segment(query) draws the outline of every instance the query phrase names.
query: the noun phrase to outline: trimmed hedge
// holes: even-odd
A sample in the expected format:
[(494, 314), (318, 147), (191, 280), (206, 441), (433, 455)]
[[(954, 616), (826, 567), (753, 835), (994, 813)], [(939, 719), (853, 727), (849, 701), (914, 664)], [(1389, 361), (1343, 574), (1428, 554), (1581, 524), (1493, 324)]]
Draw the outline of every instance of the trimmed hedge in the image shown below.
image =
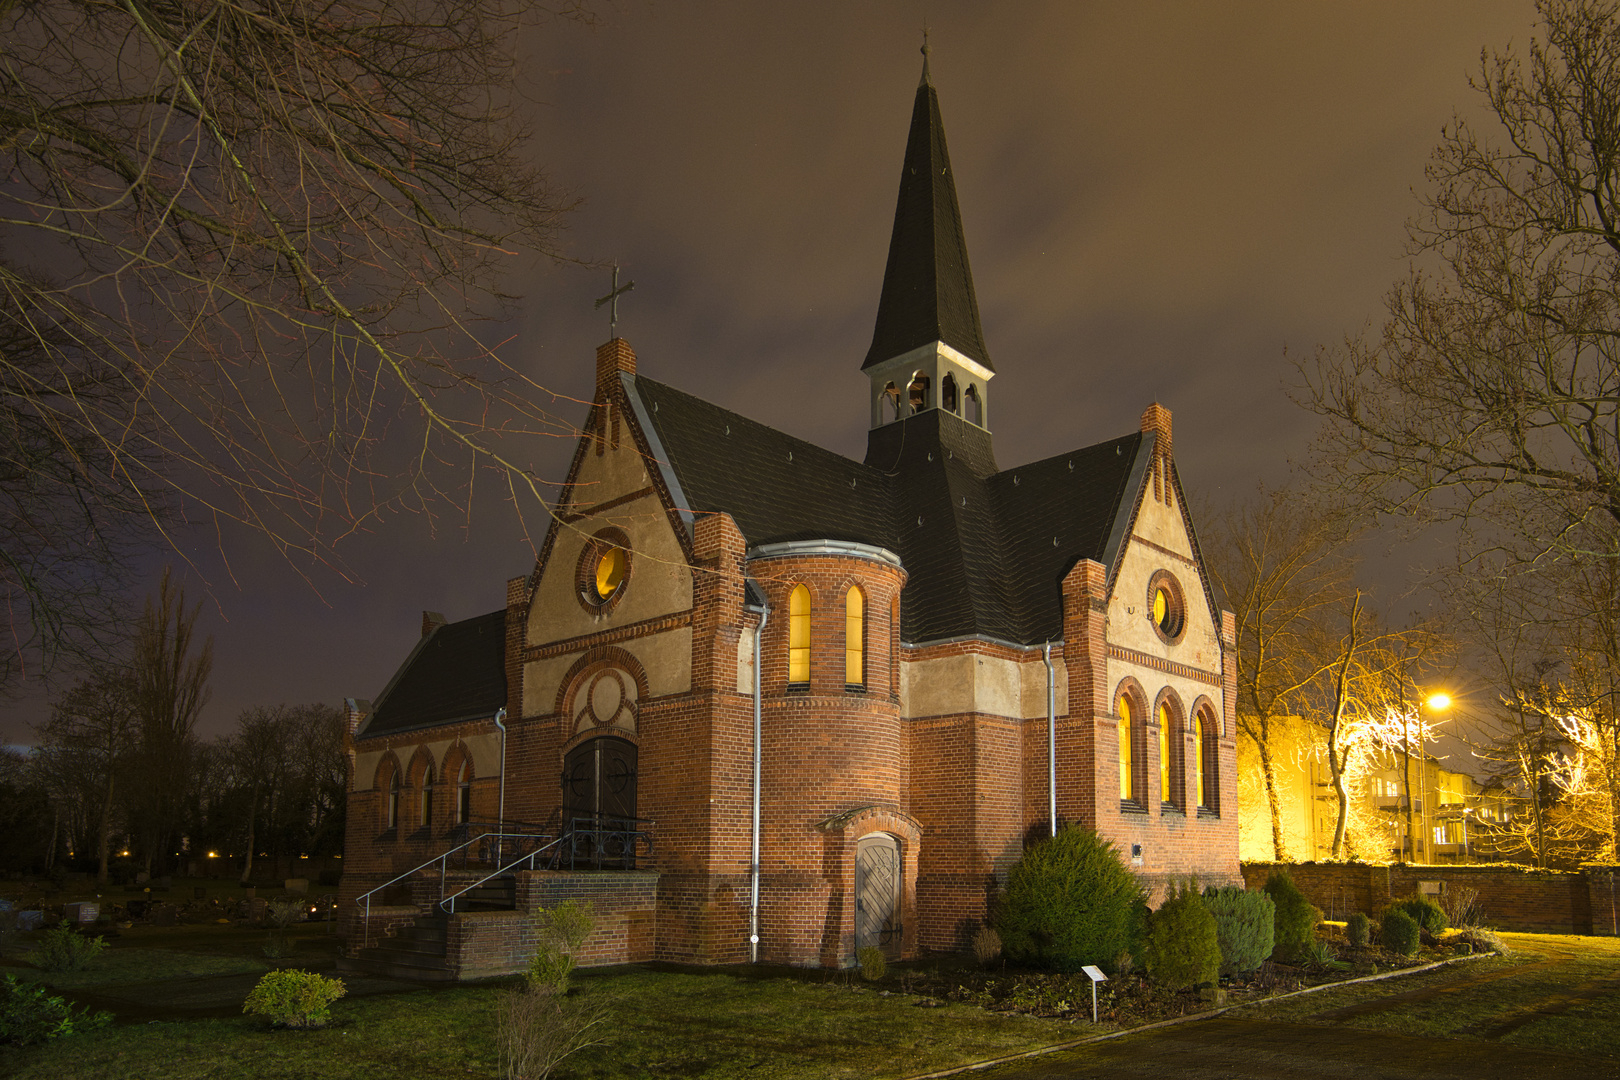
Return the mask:
[(1146, 914), (1145, 892), (1114, 846), (1090, 830), (1069, 826), (1053, 837), (1037, 841), (1011, 870), (995, 921), (1006, 956), (1018, 963), (1072, 972), (1090, 963), (1115, 973), (1117, 957), (1137, 949)]

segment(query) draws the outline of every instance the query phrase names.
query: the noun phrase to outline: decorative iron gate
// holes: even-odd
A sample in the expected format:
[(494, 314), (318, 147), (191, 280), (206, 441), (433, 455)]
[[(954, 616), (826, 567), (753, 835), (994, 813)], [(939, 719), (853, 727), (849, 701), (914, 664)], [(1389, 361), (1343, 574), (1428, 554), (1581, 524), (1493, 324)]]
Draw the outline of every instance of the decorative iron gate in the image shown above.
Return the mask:
[(898, 846), (894, 837), (880, 833), (863, 837), (857, 844), (855, 884), (855, 936), (857, 949), (875, 945), (891, 954), (898, 953), (901, 943), (901, 929), (899, 902), (900, 862)]

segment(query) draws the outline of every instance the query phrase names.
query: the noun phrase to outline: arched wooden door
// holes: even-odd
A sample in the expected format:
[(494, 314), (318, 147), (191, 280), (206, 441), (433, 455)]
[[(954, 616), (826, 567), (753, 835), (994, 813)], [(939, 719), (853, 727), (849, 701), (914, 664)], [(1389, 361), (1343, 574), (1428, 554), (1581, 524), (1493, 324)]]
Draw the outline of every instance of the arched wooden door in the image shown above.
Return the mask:
[(901, 926), (899, 898), (901, 876), (900, 855), (896, 839), (889, 834), (877, 833), (861, 838), (857, 845), (855, 883), (855, 936), (857, 949), (878, 945), (886, 954), (897, 955), (901, 945)]
[(629, 740), (613, 737), (602, 737), (589, 740), (574, 748), (565, 758), (563, 778), (563, 805), (565, 818), (632, 819), (636, 817), (637, 746)]

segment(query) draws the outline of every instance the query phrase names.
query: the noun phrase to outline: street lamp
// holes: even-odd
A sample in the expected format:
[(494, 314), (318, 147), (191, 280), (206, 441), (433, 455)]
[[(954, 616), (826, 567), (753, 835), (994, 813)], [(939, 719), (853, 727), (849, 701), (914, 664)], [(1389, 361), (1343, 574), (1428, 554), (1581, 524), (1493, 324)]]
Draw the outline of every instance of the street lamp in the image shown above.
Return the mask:
[[(1445, 692), (1436, 692), (1420, 702), (1412, 718), (1416, 722), (1419, 754), (1419, 799), (1423, 801), (1423, 815), (1426, 824), (1430, 816), (1430, 800), (1425, 799), (1423, 790), (1426, 771), (1424, 760), (1425, 727), (1423, 721), (1423, 711), (1425, 707), (1432, 713), (1445, 711), (1452, 705), (1452, 698)], [(1411, 774), (1411, 743), (1409, 722), (1403, 718), (1406, 783), (1406, 808), (1407, 814), (1406, 831), (1407, 861), (1411, 863), (1416, 862), (1416, 850), (1415, 811), (1412, 797)]]

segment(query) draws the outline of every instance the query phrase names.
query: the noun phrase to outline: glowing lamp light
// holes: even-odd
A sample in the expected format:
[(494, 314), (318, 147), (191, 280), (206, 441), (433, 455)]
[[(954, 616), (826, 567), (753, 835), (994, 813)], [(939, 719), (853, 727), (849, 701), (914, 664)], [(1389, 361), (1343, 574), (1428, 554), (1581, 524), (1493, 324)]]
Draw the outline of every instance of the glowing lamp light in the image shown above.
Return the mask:
[(206, 854), (208, 858), (216, 858), (218, 853), (214, 851), (210, 851)]
[(1432, 695), (1428, 698), (1426, 704), (1431, 710), (1440, 711), (1448, 709), (1452, 703), (1452, 698), (1447, 694), (1443, 692), (1439, 692)]

